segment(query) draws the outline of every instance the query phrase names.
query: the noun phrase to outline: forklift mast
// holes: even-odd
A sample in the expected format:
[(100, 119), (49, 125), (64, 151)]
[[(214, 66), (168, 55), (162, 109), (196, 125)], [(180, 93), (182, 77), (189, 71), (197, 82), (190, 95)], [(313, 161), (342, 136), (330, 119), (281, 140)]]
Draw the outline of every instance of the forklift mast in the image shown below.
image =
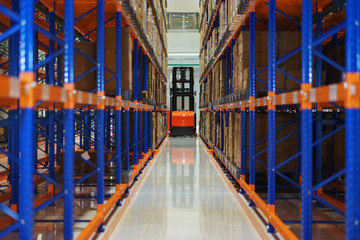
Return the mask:
[(171, 108), (171, 136), (195, 136), (195, 115), (194, 111), (195, 107), (194, 86), (194, 69), (191, 67), (173, 67), (173, 76), (172, 83), (170, 104)]
[(194, 111), (194, 69), (191, 67), (173, 67), (172, 96), (171, 111)]

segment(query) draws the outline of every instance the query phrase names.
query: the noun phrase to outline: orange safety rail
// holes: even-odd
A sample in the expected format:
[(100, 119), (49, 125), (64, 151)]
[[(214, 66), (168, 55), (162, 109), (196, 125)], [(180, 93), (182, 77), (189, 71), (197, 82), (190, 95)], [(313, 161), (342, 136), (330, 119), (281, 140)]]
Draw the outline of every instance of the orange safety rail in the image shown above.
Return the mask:
[(345, 192), (345, 187), (344, 186), (334, 182), (331, 183), (332, 188), (335, 188), (341, 191)]
[(335, 207), (343, 212), (345, 212), (345, 204), (342, 202), (324, 193), (320, 191), (320, 192), (317, 193), (318, 196)]
[[(44, 101), (37, 107), (48, 107), (54, 103), (60, 103), (60, 108), (64, 104), (67, 98), (68, 98), (66, 90), (60, 87), (40, 84), (35, 84), (34, 89), (34, 95), (35, 101)], [(10, 101), (1, 102), (8, 107), (15, 103), (15, 102), (11, 100), (19, 99), (20, 93), (25, 91), (29, 87), (24, 83), (20, 83), (20, 81), (16, 78), (5, 76), (0, 76), (0, 98), (10, 99)], [(86, 105), (95, 106), (100, 100), (97, 94), (90, 93), (81, 91), (73, 91), (75, 103), (76, 107), (81, 107)], [(111, 97), (105, 97), (105, 106), (115, 108), (117, 104), (121, 103), (122, 107), (127, 107), (134, 108), (138, 107), (135, 102), (123, 100), (121, 101), (115, 98)], [(154, 111), (154, 106), (149, 105), (145, 104), (141, 104), (140, 108), (149, 111)], [(167, 109), (160, 109), (164, 111)]]
[[(323, 108), (332, 106), (326, 103), (332, 102), (339, 103), (340, 107), (345, 99), (345, 83), (337, 83), (315, 88), (311, 88), (309, 96), (303, 96), (301, 91), (297, 91), (274, 95), (270, 100), (275, 106), (290, 105), (300, 104), (301, 98), (304, 97), (309, 98), (310, 102), (314, 104), (319, 102)], [(220, 111), (234, 109), (238, 109), (242, 106), (248, 109), (251, 103), (256, 107), (268, 107), (268, 97), (263, 97), (252, 100), (246, 100), (239, 102), (232, 103), (215, 106), (212, 108), (216, 111)], [(354, 84), (351, 86), (353, 88), (354, 94), (360, 94), (360, 84)], [(210, 108), (203, 108), (205, 109), (200, 109), (200, 111), (210, 111)]]

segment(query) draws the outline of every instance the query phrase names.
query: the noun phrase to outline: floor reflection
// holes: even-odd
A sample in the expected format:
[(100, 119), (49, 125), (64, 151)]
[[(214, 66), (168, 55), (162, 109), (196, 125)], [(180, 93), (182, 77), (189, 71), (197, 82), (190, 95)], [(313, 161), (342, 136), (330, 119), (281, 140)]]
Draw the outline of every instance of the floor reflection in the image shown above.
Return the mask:
[(127, 211), (119, 225), (113, 239), (198, 239), (260, 239), (249, 220), (237, 206), (234, 201), (231, 193), (224, 185), (205, 151), (196, 139), (171, 138), (160, 153), (159, 158), (149, 173), (133, 204)]

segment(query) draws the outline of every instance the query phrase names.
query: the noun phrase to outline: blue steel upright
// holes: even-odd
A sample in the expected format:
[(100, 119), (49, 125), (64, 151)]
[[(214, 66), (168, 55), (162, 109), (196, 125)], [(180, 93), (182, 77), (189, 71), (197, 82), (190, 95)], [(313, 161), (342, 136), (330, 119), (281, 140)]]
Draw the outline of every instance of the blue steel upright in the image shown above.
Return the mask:
[(360, 18), (360, 4), (358, 0), (346, 0), (347, 7), (346, 14), (346, 53), (345, 57), (346, 65), (346, 79), (347, 87), (346, 91), (345, 110), (345, 155), (346, 177), (346, 194), (345, 198), (346, 228), (346, 239), (356, 240), (360, 239), (360, 216), (359, 212), (360, 206), (360, 186), (359, 182), (360, 174), (360, 155), (359, 151), (360, 147), (359, 125), (360, 121), (360, 105), (359, 96), (352, 93), (353, 84), (360, 84), (360, 45), (360, 28), (359, 24)]
[[(8, 137), (8, 146), (9, 152), (13, 157), (8, 157), (8, 163), (10, 167), (10, 178), (11, 194), (10, 205), (12, 210), (18, 211), (19, 195), (19, 159), (19, 118), (18, 103), (17, 103), (9, 109), (9, 117), (11, 121), (11, 125)], [(12, 54), (9, 54), (9, 76), (19, 77), (19, 33), (17, 32), (10, 38), (9, 43), (9, 52)], [(19, 13), (19, 0), (12, 0), (12, 12)], [(11, 19), (11, 27), (15, 26), (17, 23)]]
[[(143, 152), (146, 153), (148, 152), (148, 136), (149, 138), (148, 131), (148, 117), (149, 111), (147, 110), (145, 111), (144, 112), (144, 128), (143, 132), (144, 136), (143, 143)], [(148, 57), (145, 53), (144, 64), (144, 76), (143, 91), (147, 91), (148, 72)]]
[(224, 113), (223, 109), (220, 113), (220, 119), (221, 135), (221, 140), (220, 149), (223, 154), (224, 152), (224, 136), (225, 124), (224, 117)]
[[(240, 174), (240, 179), (244, 181), (247, 179), (245, 179), (246, 169), (246, 125), (246, 111), (244, 106), (242, 104), (240, 110), (240, 125), (241, 123), (240, 130), (241, 128), (240, 133), (241, 147), (240, 145), (241, 153), (240, 151), (241, 156), (240, 161), (241, 159)], [(242, 25), (241, 27), (241, 31), (245, 31), (246, 29), (245, 25)], [(240, 193), (244, 193), (244, 189), (240, 189)]]
[[(33, 150), (34, 148), (33, 155), (33, 160), (34, 158), (33, 165), (33, 173), (35, 177), (35, 175), (37, 171), (38, 151), (37, 152), (38, 144), (38, 131), (37, 131), (39, 127), (38, 120), (38, 112), (35, 108), (33, 112), (34, 123), (34, 127), (32, 128), (34, 141), (33, 139)], [(38, 48), (38, 37), (39, 33), (34, 28), (33, 49), (33, 59), (35, 75), (35, 80), (38, 84), (39, 82), (38, 72), (36, 68), (37, 67), (35, 67), (38, 62), (38, 57), (39, 53)], [(35, 194), (37, 193), (37, 185), (34, 185), (33, 189)], [(37, 176), (34, 178), (37, 179)], [(45, 139), (46, 141), (46, 136)]]
[[(250, 137), (249, 142), (249, 170), (250, 168), (249, 177), (249, 183), (251, 191), (255, 191), (255, 108), (253, 104), (254, 103), (250, 103), (249, 112), (249, 126), (250, 130), (249, 133)], [(250, 82), (249, 87), (250, 85), (249, 93), (250, 97), (249, 98), (250, 102), (255, 99), (255, 8), (256, 7), (252, 6), (250, 12), (250, 74), (249, 72), (250, 78)], [(250, 207), (254, 204), (252, 200), (250, 200)]]
[(302, 166), (301, 164), (302, 180), (301, 188), (302, 212), (301, 216), (302, 224), (302, 239), (306, 240), (312, 238), (312, 160), (313, 153), (312, 148), (312, 105), (310, 101), (310, 90), (312, 86), (312, 71), (313, 73), (312, 65), (313, 55), (312, 36), (313, 32), (312, 23), (312, 0), (303, 0), (302, 9), (302, 82), (301, 87), (302, 91), (301, 114), (301, 156)]
[[(99, 213), (103, 212), (104, 196), (104, 142), (105, 144), (104, 137), (104, 114), (105, 104), (104, 97), (105, 99), (104, 86), (104, 68), (105, 70), (104, 61), (104, 50), (105, 52), (104, 43), (104, 0), (98, 0), (97, 3), (97, 94), (98, 98), (96, 122), (96, 126), (95, 128), (97, 133), (96, 137), (97, 147), (97, 197), (98, 214)], [(99, 232), (103, 231), (103, 224), (101, 224), (99, 228)]]
[[(49, 177), (53, 179), (55, 179), (55, 158), (54, 160), (55, 152), (55, 146), (52, 140), (55, 139), (55, 128), (54, 130), (55, 123), (54, 118), (55, 120), (54, 102), (49, 108), (48, 114), (49, 116), (49, 121), (48, 125), (49, 129), (48, 135), (49, 133), (49, 138), (50, 140), (45, 144), (49, 144), (48, 160), (49, 164)], [(54, 5), (53, 8), (50, 8), (49, 15), (49, 27), (50, 33), (53, 37), (55, 34), (55, 18)], [(55, 85), (55, 59), (51, 59), (49, 63), (49, 84), (51, 85)], [(55, 52), (55, 42), (51, 39), (49, 39), (49, 55), (52, 56)], [(53, 186), (49, 185), (50, 187), (49, 192), (50, 190), (53, 194)]]
[(134, 69), (133, 74), (133, 95), (134, 101), (136, 105), (134, 109), (133, 116), (133, 143), (133, 161), (134, 165), (137, 165), (139, 160), (138, 155), (138, 68), (139, 48), (138, 39), (135, 39), (134, 42), (134, 55), (133, 53), (134, 58), (133, 69)]
[(142, 102), (142, 96), (143, 76), (143, 49), (141, 45), (139, 48), (139, 52), (138, 67), (139, 67), (138, 87), (137, 92), (138, 90), (138, 99), (140, 106), (140, 107), (138, 110), (138, 158), (139, 160), (142, 159), (142, 146), (143, 148), (142, 141), (143, 143), (142, 134), (143, 129), (142, 126), (142, 120), (143, 110), (141, 106)]
[(213, 145), (214, 144), (213, 133), (212, 135), (214, 126), (213, 119), (213, 99), (214, 101), (213, 94), (213, 84), (214, 78), (213, 80), (213, 75), (211, 72), (210, 77), (210, 97), (211, 95), (210, 102), (210, 109), (211, 107), (210, 116), (210, 141)]
[[(122, 108), (121, 102), (122, 102), (121, 88), (122, 80), (122, 62), (121, 58), (122, 50), (121, 52), (122, 43), (121, 38), (122, 40), (122, 25), (121, 27), (122, 19), (122, 13), (120, 8), (117, 8), (116, 15), (116, 73), (116, 94), (117, 106), (115, 112), (115, 154), (116, 159), (115, 166), (115, 172), (116, 170), (115, 176), (116, 190), (120, 189), (121, 179), (121, 164), (122, 150), (121, 152), (122, 147), (121, 136), (122, 132), (121, 128), (122, 128), (121, 114)], [(119, 205), (121, 202), (116, 203)]]
[[(275, 213), (275, 208), (276, 182), (275, 183), (276, 176), (275, 174), (276, 162), (275, 160), (276, 156), (276, 108), (272, 101), (272, 97), (276, 96), (275, 95), (276, 89), (276, 69), (275, 65), (276, 59), (276, 0), (270, 0), (269, 5), (269, 34), (268, 57), (268, 204), (269, 212)], [(274, 232), (274, 227), (269, 223), (268, 232)]]
[[(316, 159), (316, 184), (319, 184), (322, 180), (322, 144), (317, 144), (315, 149), (316, 153), (315, 157)], [(318, 106), (317, 105), (316, 120), (316, 141), (319, 141), (322, 137), (322, 109)], [(323, 16), (322, 7), (317, 2), (316, 21), (316, 36), (319, 37), (322, 33), (322, 26)], [(318, 57), (316, 57), (316, 87), (318, 87), (322, 86), (322, 59)], [(322, 43), (315, 47), (317, 51), (322, 52)]]
[[(34, 100), (32, 95), (34, 91), (32, 87), (29, 87), (30, 90), (28, 94), (25, 94), (20, 97), (20, 106), (21, 110), (20, 117), (20, 132), (21, 136), (20, 141), (20, 197), (19, 205), (20, 237), (21, 240), (32, 239), (34, 223), (33, 216), (33, 202), (34, 198), (33, 193), (33, 188), (34, 184), (33, 179), (33, 162), (34, 150), (33, 146), (34, 142), (33, 131), (33, 126), (34, 122), (33, 115)], [(20, 81), (31, 86), (35, 79), (33, 58), (34, 28), (34, 5), (33, 1), (21, 1), (20, 6), (20, 16), (21, 20), (20, 37)]]
[[(74, 120), (74, 100), (71, 96), (67, 101), (64, 107), (65, 116), (64, 117), (65, 140), (64, 159), (64, 239), (73, 239), (74, 209), (74, 168)], [(73, 96), (72, 93), (74, 89), (74, 0), (66, 0), (64, 12), (66, 21), (64, 27), (65, 42), (64, 49), (64, 86), (67, 91), (67, 94)]]

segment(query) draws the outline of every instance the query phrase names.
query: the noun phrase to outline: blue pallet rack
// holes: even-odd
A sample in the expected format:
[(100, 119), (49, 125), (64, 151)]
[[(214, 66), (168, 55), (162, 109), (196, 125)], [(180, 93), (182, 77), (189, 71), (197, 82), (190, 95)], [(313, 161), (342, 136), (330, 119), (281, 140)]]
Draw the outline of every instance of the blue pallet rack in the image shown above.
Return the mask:
[[(266, 1), (252, 1), (240, 1), (234, 22), (229, 23), (223, 36), (218, 40), (212, 55), (206, 65), (200, 79), (203, 106), (199, 106), (204, 119), (207, 112), (216, 113), (216, 122), (210, 121), (210, 137), (204, 131), (199, 134), (208, 147), (213, 151), (214, 156), (233, 180), (240, 186), (240, 193), (246, 195), (250, 206), (255, 206), (261, 210), (265, 219), (269, 233), (278, 232), (286, 239), (312, 239), (314, 235), (313, 224), (345, 224), (345, 235), (346, 239), (360, 239), (360, 208), (359, 193), (360, 187), (358, 123), (360, 119), (359, 113), (360, 35), (360, 2), (355, 0), (339, 1), (320, 1), (304, 0), (293, 4), (301, 8), (301, 14), (295, 18), (279, 7), (283, 2), (274, 0)], [(249, 59), (250, 70), (249, 89), (233, 94), (233, 71), (230, 67), (233, 62), (230, 49), (239, 31), (250, 30), (250, 50)], [(324, 176), (322, 169), (322, 143), (345, 128), (345, 150), (343, 154), (346, 167), (328, 176)], [(241, 156), (241, 165), (240, 169), (233, 166), (226, 157), (223, 144), (225, 127), (223, 115), (235, 111), (240, 113), (241, 146), (234, 146), (240, 148)], [(285, 199), (276, 196), (280, 187), (275, 179), (282, 179), (290, 183), (300, 194), (301, 218), (294, 220), (280, 218), (276, 209), (276, 199)], [(277, 20), (280, 15), (297, 26), (302, 34), (302, 45), (280, 58), (276, 58), (276, 44)], [(219, 29), (219, 4), (224, 3), (227, 7), (228, 0), (215, 1), (214, 11), (207, 11), (211, 6), (211, 1), (202, 1), (204, 12), (201, 17), (201, 22), (206, 22), (208, 26), (201, 43), (201, 55), (211, 48), (207, 44), (213, 29)], [(210, 94), (213, 95), (212, 83), (214, 67), (225, 55), (226, 61), (226, 97), (206, 103), (205, 93), (210, 90)], [(257, 72), (255, 66), (256, 48), (255, 43), (257, 23), (266, 27), (268, 34), (268, 66)], [(298, 153), (280, 163), (276, 162), (276, 145), (299, 131), (299, 149)], [(338, 44), (341, 35), (345, 35), (345, 66), (342, 66), (324, 54), (322, 50), (324, 43), (330, 39)], [(297, 79), (278, 66), (300, 52), (302, 56), (302, 79)], [(345, 77), (343, 82), (322, 86), (322, 71), (324, 62), (344, 73)], [(315, 221), (311, 213), (314, 208), (324, 206), (343, 216), (344, 221)], [(288, 81), (294, 81), (302, 86), (300, 90), (283, 93), (276, 89), (276, 71), (288, 76)], [(334, 183), (339, 177), (345, 178), (345, 185), (341, 187), (345, 195), (345, 201), (340, 201), (322, 192), (322, 188)], [(267, 168), (267, 198), (260, 197), (258, 190), (261, 186), (256, 186), (256, 174), (255, 163), (259, 163)], [(255, 118), (259, 109), (265, 109), (267, 116), (267, 136), (259, 141), (255, 140), (256, 125)], [(334, 117), (343, 112), (346, 120), (338, 119), (332, 131), (324, 134), (322, 127), (327, 120), (323, 117), (323, 106), (332, 107)], [(322, 9), (326, 6), (330, 6), (328, 12), (346, 11), (344, 21), (340, 21), (324, 31), (323, 27), (325, 14)], [(288, 163), (297, 160), (299, 165), (299, 179), (292, 179), (278, 169)], [(276, 114), (283, 112), (298, 112), (298, 117), (280, 128), (276, 128)], [(258, 76), (268, 70), (267, 93), (265, 97), (257, 96), (256, 81), (264, 82)], [(213, 144), (212, 133), (215, 123), (219, 123), (221, 130), (221, 144), (219, 149)], [(278, 140), (277, 133), (296, 121), (300, 122), (299, 127), (293, 132)], [(257, 16), (257, 9), (264, 9), (264, 5), (268, 7), (267, 22)], [(292, 232), (285, 224), (301, 224), (301, 234)], [(267, 140), (267, 147), (259, 152), (255, 151), (258, 144)], [(256, 157), (267, 151), (267, 163), (262, 162)], [(316, 199), (316, 206), (312, 203)]]
[[(0, 165), (7, 180), (1, 185), (0, 208), (3, 221), (10, 223), (0, 230), (0, 237), (15, 236), (21, 239), (32, 239), (35, 235), (35, 222), (63, 222), (63, 239), (74, 239), (74, 222), (88, 222), (78, 239), (88, 239), (97, 231), (104, 231), (105, 216), (116, 206), (121, 206), (121, 199), (154, 155), (166, 136), (166, 131), (152, 143), (152, 131), (156, 131), (156, 123), (152, 122), (152, 115), (166, 112), (167, 108), (164, 102), (158, 102), (142, 97), (143, 92), (148, 90), (148, 72), (150, 67), (156, 71), (155, 80), (166, 87), (166, 77), (153, 47), (149, 42), (131, 6), (130, 1), (107, 3), (103, 0), (98, 0), (95, 7), (78, 17), (76, 0), (66, 0), (60, 3), (63, 7), (63, 16), (57, 11), (58, 3), (54, 1), (30, 1), (8, 0), (8, 5), (0, 4), (0, 13), (5, 22), (0, 22), (1, 35), (0, 42), (8, 41), (8, 47), (1, 46), (1, 54), (9, 59), (1, 63), (1, 68), (8, 66), (0, 78), (1, 91), (0, 96), (1, 113), (8, 117), (1, 117), (1, 126), (7, 130), (0, 138), (8, 147), (1, 147), (0, 152), (8, 157), (8, 166)], [(92, 219), (78, 220), (74, 215), (75, 187), (86, 186), (83, 181), (96, 174), (96, 191), (97, 215)], [(130, 28), (134, 45), (133, 87), (132, 98), (122, 96), (121, 79), (122, 54), (121, 49), (121, 28)], [(105, 51), (104, 26), (113, 21), (116, 27), (116, 73), (105, 67)], [(75, 42), (89, 37), (96, 32), (97, 56), (94, 60), (75, 48)], [(63, 220), (35, 219), (35, 215), (41, 210), (54, 207), (54, 202), (63, 199)], [(75, 90), (75, 84), (79, 79), (96, 70), (97, 87), (90, 93)], [(79, 54), (95, 65), (79, 77), (74, 76), (74, 53)], [(95, 12), (97, 13), (96, 28), (86, 33), (80, 33), (76, 30), (77, 22)], [(113, 189), (115, 193), (109, 196), (105, 193), (104, 168), (112, 163), (115, 167)], [(76, 177), (74, 171), (74, 159), (80, 160), (94, 169), (91, 173)], [(96, 165), (80, 156), (75, 150), (96, 151), (97, 159)], [(159, 17), (164, 17), (164, 10), (160, 11), (161, 16), (156, 14), (153, 1), (149, 0), (145, 5), (153, 10), (157, 30), (161, 31)], [(111, 81), (116, 81), (115, 97), (105, 96), (105, 85)], [(59, 183), (57, 167), (60, 154), (64, 154), (63, 179)], [(38, 185), (40, 178), (47, 187), (47, 193), (38, 197)], [(112, 4), (113, 17), (105, 19), (105, 4)], [(37, 23), (37, 18), (47, 22), (47, 29)], [(160, 41), (166, 54), (165, 42), (161, 32)], [(39, 41), (39, 34), (47, 38), (48, 43)], [(114, 75), (109, 79), (105, 79), (105, 71)], [(38, 151), (45, 153), (45, 158), (38, 158)], [(111, 155), (111, 160), (104, 159), (104, 152)], [(40, 57), (38, 49), (43, 49), (46, 53)], [(40, 147), (39, 139), (44, 140), (44, 148)], [(122, 175), (128, 175), (128, 180), (122, 181)], [(130, 113), (134, 118), (134, 123), (130, 122)], [(130, 136), (130, 126), (134, 132)]]

